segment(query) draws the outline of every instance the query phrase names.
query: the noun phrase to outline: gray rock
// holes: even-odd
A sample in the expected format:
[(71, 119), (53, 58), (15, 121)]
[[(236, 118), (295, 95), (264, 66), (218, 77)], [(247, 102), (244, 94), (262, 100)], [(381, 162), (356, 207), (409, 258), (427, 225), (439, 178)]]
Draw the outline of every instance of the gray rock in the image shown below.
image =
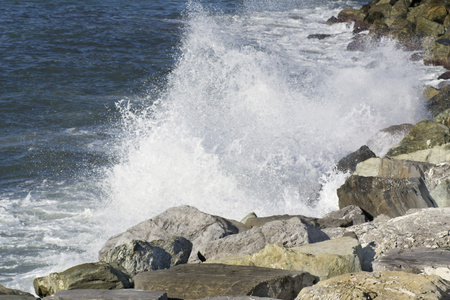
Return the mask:
[(354, 232), (357, 236), (363, 249), (363, 254), (362, 269), (366, 271), (372, 271), (372, 262), (382, 254), (394, 248), (403, 249), (422, 247), (433, 248), (450, 247), (450, 208), (428, 208), (418, 210), (408, 211), (407, 215), (377, 222), (370, 222), (345, 228), (324, 229), (325, 233), (334, 238), (349, 232)]
[(168, 240), (158, 240), (150, 242), (134, 240), (128, 243), (116, 247), (106, 252), (102, 258), (102, 261), (109, 263), (117, 263), (127, 271), (130, 276), (133, 276), (140, 272), (161, 269), (166, 269), (172, 266), (187, 262), (192, 249), (192, 243), (181, 237), (174, 237)]
[(43, 298), (46, 300), (109, 300), (167, 300), (167, 295), (165, 292), (149, 291), (137, 290), (133, 289), (115, 290), (105, 290), (83, 289), (76, 290), (65, 290), (59, 291), (51, 296)]
[(61, 290), (84, 289), (118, 289), (131, 288), (132, 284), (129, 275), (125, 273), (121, 267), (117, 265), (100, 262), (98, 263), (87, 263), (76, 266), (59, 273), (52, 273), (48, 276), (36, 278), (34, 281), (34, 286), (36, 294), (42, 297), (51, 295)]
[(116, 247), (134, 240), (141, 240), (150, 242), (156, 240), (167, 239), (173, 236), (181, 236), (192, 242), (193, 246), (191, 254), (196, 259), (197, 248), (201, 245), (210, 241), (222, 238), (231, 234), (235, 234), (246, 229), (245, 225), (233, 220), (228, 220), (220, 217), (207, 214), (191, 206), (181, 206), (171, 208), (151, 219), (142, 222), (130, 228), (125, 232), (112, 237), (107, 241), (99, 252), (99, 260), (101, 260), (107, 251)]
[(266, 223), (261, 226), (254, 227), (242, 233), (232, 235), (203, 244), (198, 250), (207, 260), (213, 260), (232, 255), (241, 254), (249, 254), (254, 253), (262, 249), (268, 244), (274, 244), (285, 247), (294, 247), (310, 243), (323, 241), (330, 238), (320, 230), (312, 226), (308, 223), (295, 216), (285, 220), (277, 220)]
[(371, 299), (392, 299), (399, 300), (422, 299), (449, 299), (450, 295), (450, 282), (443, 279), (437, 276), (429, 275), (420, 275), (403, 272), (385, 271), (372, 273), (366, 272), (353, 273), (337, 276), (321, 282), (311, 287), (304, 288), (299, 294), (295, 300), (330, 299), (358, 299), (362, 300)]
[(320, 229), (332, 227), (347, 227), (353, 225), (353, 221), (349, 219), (337, 218), (320, 218), (308, 217), (300, 215), (277, 215), (265, 217), (257, 217), (250, 214), (244, 218), (246, 226), (250, 228), (256, 227), (258, 226), (262, 226), (267, 223), (274, 221), (281, 220), (287, 220), (293, 218), (297, 218), (307, 223), (316, 228)]
[(310, 286), (318, 282), (318, 278), (306, 272), (290, 271), (244, 266), (233, 266), (217, 264), (186, 264), (167, 269), (140, 273), (134, 277), (135, 287), (139, 289), (150, 290), (162, 290), (166, 291), (169, 298), (184, 299), (199, 299), (208, 297), (229, 296), (250, 296), (267, 297), (279, 299), (293, 299), (303, 287)]
[[(349, 205), (337, 211), (334, 211), (327, 214), (322, 217), (322, 219), (336, 219), (351, 220), (353, 225), (361, 224), (366, 222), (370, 220), (369, 219), (365, 213), (364, 213), (360, 207), (353, 205)], [(343, 226), (338, 226), (341, 227), (345, 227)]]
[(36, 297), (29, 293), (21, 291), (20, 290), (7, 288), (2, 285), (0, 285), (0, 300), (2, 299), (7, 300), (34, 300), (37, 298)]
[(364, 161), (368, 159), (376, 156), (374, 152), (370, 151), (369, 147), (365, 146), (360, 147), (357, 151), (351, 153), (339, 161), (336, 166), (339, 171), (344, 172), (348, 172), (353, 173), (356, 169), (356, 165), (360, 162)]
[(383, 254), (373, 262), (373, 271), (401, 271), (418, 274), (437, 275), (450, 282), (450, 249), (411, 248), (413, 249), (392, 249)]

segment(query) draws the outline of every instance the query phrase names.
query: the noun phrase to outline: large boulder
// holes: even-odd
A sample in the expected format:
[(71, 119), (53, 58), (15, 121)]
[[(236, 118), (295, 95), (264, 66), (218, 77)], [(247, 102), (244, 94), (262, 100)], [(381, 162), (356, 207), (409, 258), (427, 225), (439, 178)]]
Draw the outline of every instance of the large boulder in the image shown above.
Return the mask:
[(164, 240), (174, 236), (180, 236), (192, 242), (193, 246), (191, 256), (196, 258), (197, 248), (202, 244), (234, 234), (246, 229), (245, 225), (233, 220), (229, 220), (202, 212), (195, 208), (190, 206), (181, 206), (171, 208), (151, 219), (142, 222), (130, 228), (125, 232), (112, 237), (107, 241), (99, 252), (100, 261), (105, 256), (106, 252), (118, 246), (129, 242), (133, 240), (140, 240), (150, 242), (156, 240)]
[(379, 221), (376, 219), (372, 222), (370, 222), (345, 228), (323, 229), (329, 236), (334, 238), (342, 236), (346, 233), (353, 232), (357, 235), (363, 249), (362, 269), (368, 271), (372, 271), (372, 262), (382, 254), (394, 248), (403, 249), (422, 247), (433, 248), (450, 247), (450, 208), (426, 208), (428, 209), (413, 210), (409, 211), (406, 215), (386, 220)]
[(161, 269), (166, 269), (172, 266), (183, 263), (187, 263), (192, 249), (192, 243), (186, 239), (181, 237), (174, 237), (168, 240), (158, 240), (150, 242), (133, 240), (128, 243), (120, 245), (106, 252), (102, 258), (102, 261), (109, 263), (117, 263), (127, 271), (130, 276), (133, 276), (140, 272)]
[(140, 273), (134, 277), (135, 284), (135, 288), (146, 290), (161, 290), (167, 292), (168, 298), (185, 299), (199, 299), (207, 297), (249, 295), (249, 296), (268, 297), (279, 299), (294, 299), (300, 290), (306, 286), (310, 286), (318, 282), (318, 278), (306, 272), (281, 270), (246, 266), (236, 266), (217, 264), (186, 264), (167, 269)]
[(34, 286), (36, 294), (42, 297), (50, 295), (61, 290), (84, 289), (118, 289), (131, 288), (132, 284), (130, 276), (124, 272), (122, 268), (117, 265), (104, 263), (100, 262), (101, 263), (88, 263), (76, 266), (59, 273), (52, 273), (48, 276), (36, 278), (34, 281)]
[(403, 272), (386, 271), (382, 272), (372, 272), (374, 273), (362, 272), (342, 275), (320, 282), (316, 285), (303, 289), (295, 300), (324, 299), (394, 299), (399, 300), (422, 299), (449, 299), (450, 295), (450, 282), (443, 279), (437, 276), (429, 275), (420, 275)]
[(352, 237), (342, 237), (335, 239), (326, 241), (292, 248), (286, 248), (271, 244), (267, 245), (264, 249), (256, 253), (248, 255), (239, 255), (227, 257), (211, 262), (232, 265), (240, 265), (253, 266), (278, 269), (303, 271), (319, 277), (321, 280), (342, 274), (361, 271), (360, 257), (362, 260), (362, 250), (358, 240)]
[(241, 254), (249, 254), (254, 253), (262, 249), (268, 244), (274, 244), (285, 247), (295, 247), (305, 244), (323, 241), (329, 239), (328, 236), (318, 229), (301, 219), (296, 217), (293, 217), (286, 220), (277, 220), (266, 223), (261, 226), (254, 227), (242, 233), (232, 235), (203, 244), (197, 249), (206, 260), (213, 260), (232, 255)]
[[(438, 94), (434, 95), (432, 98), (427, 101), (427, 106), (429, 110), (433, 116), (437, 116), (450, 108), (450, 85), (446, 85), (446, 86), (440, 89)], [(450, 36), (449, 39), (441, 39), (437, 40), (431, 51), (433, 56), (432, 60), (438, 61), (447, 60), (448, 67), (450, 68)], [(448, 123), (443, 125), (448, 126)], [(445, 42), (445, 44), (440, 44)]]
[(0, 299), (17, 300), (33, 300), (37, 299), (32, 294), (15, 289), (13, 289), (7, 288), (2, 285), (0, 285)]
[(418, 274), (437, 275), (449, 281), (450, 281), (450, 249), (446, 248), (431, 249), (420, 247), (422, 248), (402, 249), (392, 249), (383, 254), (373, 262), (373, 271), (401, 271)]
[(105, 290), (83, 289), (76, 290), (65, 290), (59, 291), (52, 295), (44, 298), (46, 300), (132, 300), (168, 300), (166, 292), (151, 291), (147, 291), (131, 289), (115, 290)]
[(429, 166), (425, 164), (415, 163), (404, 161), (392, 160), (390, 159), (372, 158), (357, 165), (356, 172), (345, 181), (345, 182), (337, 191), (339, 199), (339, 207), (343, 208), (349, 205), (356, 205), (371, 215), (375, 217), (382, 214), (392, 217), (404, 215), (410, 208), (419, 208), (436, 207), (435, 203), (431, 197), (424, 181), (424, 172)]
[(447, 126), (431, 121), (424, 120), (416, 124), (411, 130), (408, 136), (403, 139), (399, 144), (389, 150), (386, 156), (392, 157), (413, 152), (420, 150), (430, 149), (436, 146), (442, 145), (450, 142), (450, 136), (449, 129)]
[(358, 163), (366, 160), (373, 157), (376, 157), (375, 153), (371, 151), (368, 146), (363, 145), (365, 146), (360, 147), (357, 151), (351, 153), (345, 157), (340, 160), (339, 161), (336, 166), (337, 169), (342, 172), (346, 172), (353, 173), (356, 169), (356, 167)]

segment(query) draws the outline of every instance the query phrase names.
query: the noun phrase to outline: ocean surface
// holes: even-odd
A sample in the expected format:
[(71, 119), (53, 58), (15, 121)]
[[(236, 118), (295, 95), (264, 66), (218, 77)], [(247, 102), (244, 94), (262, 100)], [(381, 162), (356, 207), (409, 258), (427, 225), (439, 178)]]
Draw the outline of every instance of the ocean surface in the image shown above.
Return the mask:
[[(0, 285), (32, 292), (32, 279), (85, 262), (97, 261), (97, 252), (108, 237), (173, 206), (188, 204), (206, 212), (239, 220), (251, 211), (262, 217), (274, 214), (298, 214), (320, 216), (338, 207), (336, 191), (348, 175), (333, 171), (334, 164), (346, 154), (357, 149), (381, 129), (391, 125), (416, 122), (427, 117), (421, 97), (422, 85), (433, 80), (442, 69), (409, 60), (412, 52), (404, 52), (392, 41), (384, 40), (367, 52), (345, 51), (352, 38), (352, 27), (347, 24), (326, 25), (325, 21), (345, 7), (359, 7), (367, 1), (333, 0), (192, 0), (101, 0), (20, 0), (1, 0), (0, 11)], [(309, 34), (329, 34), (327, 39), (308, 39)]]

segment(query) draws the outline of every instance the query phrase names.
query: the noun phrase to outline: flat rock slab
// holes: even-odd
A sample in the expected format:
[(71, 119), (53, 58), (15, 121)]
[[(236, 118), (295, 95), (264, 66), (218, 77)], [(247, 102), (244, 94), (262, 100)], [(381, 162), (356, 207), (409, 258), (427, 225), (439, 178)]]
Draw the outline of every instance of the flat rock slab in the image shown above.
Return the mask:
[(140, 273), (133, 278), (135, 283), (135, 288), (146, 290), (161, 290), (167, 292), (168, 298), (185, 299), (200, 299), (208, 297), (231, 296), (246, 296), (269, 297), (279, 299), (294, 299), (301, 289), (305, 287), (310, 286), (318, 282), (318, 277), (302, 271), (292, 271), (280, 270), (247, 266), (234, 266), (218, 264), (187, 264), (178, 266), (165, 270), (160, 270)]
[(167, 300), (167, 295), (165, 292), (153, 291), (147, 291), (130, 289), (118, 290), (109, 290), (87, 289), (81, 289), (77, 290), (66, 290), (60, 291), (56, 293), (51, 296), (43, 298), (46, 300), (81, 300), (79, 299), (88, 300), (154, 300)]
[(425, 248), (415, 248), (411, 249), (393, 249), (387, 252), (374, 261), (373, 266), (374, 271), (402, 271), (419, 274), (423, 273), (431, 275), (438, 275), (447, 280), (450, 281), (450, 250), (433, 249)]

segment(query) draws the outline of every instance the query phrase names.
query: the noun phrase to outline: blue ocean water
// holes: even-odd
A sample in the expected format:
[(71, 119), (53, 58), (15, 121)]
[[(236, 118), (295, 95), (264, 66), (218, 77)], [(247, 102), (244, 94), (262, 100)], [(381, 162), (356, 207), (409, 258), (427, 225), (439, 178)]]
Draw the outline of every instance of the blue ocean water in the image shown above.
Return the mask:
[[(335, 190), (347, 175), (333, 172), (333, 166), (340, 157), (358, 148), (380, 129), (390, 125), (417, 121), (427, 116), (420, 98), (422, 84), (432, 79), (437, 70), (409, 60), (411, 54), (398, 49), (393, 41), (386, 40), (367, 53), (345, 51), (353, 36), (351, 26), (346, 24), (326, 25), (324, 21), (344, 7), (359, 7), (365, 1), (287, 0), (161, 1), (157, 0), (11, 1), (7, 0), (0, 7), (0, 282), (8, 287), (31, 291), (34, 278), (84, 262), (96, 260), (96, 253), (109, 236), (175, 205), (188, 204), (208, 212), (238, 219), (252, 211), (260, 215), (283, 213), (320, 215), (337, 207)], [(331, 34), (324, 40), (307, 39), (313, 33)], [(375, 67), (366, 67), (375, 60)]]

